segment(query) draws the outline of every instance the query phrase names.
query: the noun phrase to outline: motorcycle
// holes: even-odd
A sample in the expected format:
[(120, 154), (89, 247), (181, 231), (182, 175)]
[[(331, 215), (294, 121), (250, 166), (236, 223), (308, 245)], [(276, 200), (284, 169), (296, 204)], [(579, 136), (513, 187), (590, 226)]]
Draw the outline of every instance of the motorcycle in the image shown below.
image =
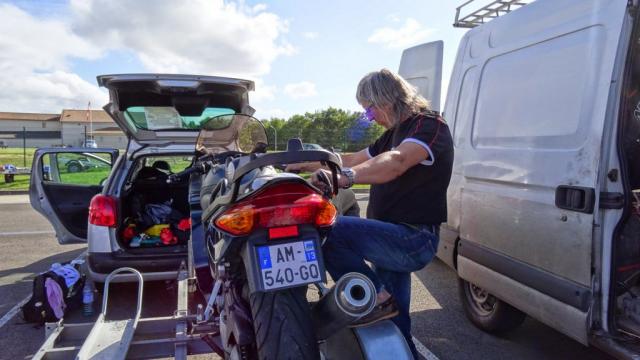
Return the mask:
[[(339, 214), (357, 215), (359, 209), (352, 192), (340, 190), (336, 184), (341, 162), (337, 155), (325, 150), (304, 150), (299, 139), (289, 139), (287, 151), (267, 153), (267, 135), (260, 121), (248, 115), (234, 114), (213, 117), (203, 125), (196, 143), (196, 156), (191, 166), (182, 172), (170, 176), (169, 181), (179, 181), (189, 175), (192, 230), (190, 256), (199, 289), (207, 303), (200, 315), (200, 321), (216, 328), (218, 336), (206, 339), (213, 350), (226, 359), (315, 359), (326, 358), (371, 359), (387, 351), (395, 359), (410, 358), (408, 347), (397, 328), (389, 321), (359, 330), (350, 329), (349, 324), (372, 311), (375, 304), (375, 288), (370, 280), (361, 274), (351, 273), (344, 276), (329, 290), (324, 285), (327, 281), (321, 246)], [(331, 176), (322, 178), (324, 185), (322, 189), (313, 185), (298, 174), (283, 171), (287, 164), (318, 161), (331, 170)], [(308, 302), (307, 295), (310, 286), (317, 287), (320, 298), (317, 302)]]

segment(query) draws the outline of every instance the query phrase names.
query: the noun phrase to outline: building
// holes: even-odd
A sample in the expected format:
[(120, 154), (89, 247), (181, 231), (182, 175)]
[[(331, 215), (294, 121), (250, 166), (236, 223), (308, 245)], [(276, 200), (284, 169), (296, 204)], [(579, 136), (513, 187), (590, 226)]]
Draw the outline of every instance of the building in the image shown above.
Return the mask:
[(8, 147), (22, 147), (26, 138), (26, 147), (41, 147), (61, 144), (61, 131), (60, 114), (54, 114), (22, 113), (4, 112), (0, 112), (0, 145)]
[(16, 113), (10, 112), (0, 112), (0, 145), (10, 147), (22, 147), (25, 142), (26, 147), (77, 146), (83, 146), (85, 139), (94, 139), (99, 147), (114, 148), (122, 149), (126, 147), (127, 140), (124, 134), (107, 113), (102, 110), (63, 110), (61, 114)]
[(82, 146), (84, 140), (93, 138), (99, 147), (117, 148), (121, 149), (126, 147), (127, 141), (124, 134), (108, 114), (102, 110), (91, 110), (90, 112), (86, 110), (64, 110), (60, 116), (61, 130), (61, 143), (65, 145), (78, 146)]

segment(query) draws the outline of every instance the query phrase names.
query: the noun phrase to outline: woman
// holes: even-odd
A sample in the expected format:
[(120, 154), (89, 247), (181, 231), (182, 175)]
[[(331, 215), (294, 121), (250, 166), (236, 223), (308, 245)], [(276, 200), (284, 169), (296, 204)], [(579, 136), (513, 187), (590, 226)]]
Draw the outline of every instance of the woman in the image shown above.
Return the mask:
[[(341, 187), (348, 188), (355, 183), (371, 185), (367, 219), (351, 217), (339, 217), (323, 248), (325, 264), (333, 279), (337, 279), (349, 272), (363, 273), (373, 281), (377, 290), (377, 305), (373, 312), (358, 321), (355, 326), (364, 325), (390, 317), (402, 332), (415, 357), (417, 353), (412, 341), (409, 311), (411, 295), (411, 272), (418, 271), (433, 259), (439, 242), (439, 225), (447, 219), (446, 194), (452, 170), (453, 156), (452, 138), (448, 126), (438, 114), (429, 110), (429, 104), (414, 88), (398, 75), (386, 69), (367, 74), (359, 83), (356, 98), (365, 110), (365, 114), (370, 121), (375, 121), (387, 129), (385, 133), (367, 148), (353, 154), (343, 156), (343, 169), (338, 181)], [(315, 170), (310, 180), (318, 186), (323, 186), (318, 173), (328, 171), (315, 164), (307, 164), (289, 168)], [(372, 263), (373, 269), (364, 262)]]

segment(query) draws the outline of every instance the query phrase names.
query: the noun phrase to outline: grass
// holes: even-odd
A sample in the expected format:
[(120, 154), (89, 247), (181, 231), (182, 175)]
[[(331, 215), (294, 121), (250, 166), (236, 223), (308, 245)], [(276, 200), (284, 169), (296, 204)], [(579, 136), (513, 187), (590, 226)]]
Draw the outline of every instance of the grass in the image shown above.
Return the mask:
[[(23, 148), (6, 148), (4, 149), (0, 149), (0, 165), (8, 164), (12, 164), (18, 167), (25, 167), (23, 152)], [(35, 148), (26, 148), (26, 167), (30, 168), (32, 163), (33, 155), (35, 151)]]
[(101, 181), (107, 178), (110, 172), (110, 168), (102, 168), (94, 169), (87, 171), (72, 173), (65, 172), (60, 174), (60, 179), (62, 183), (67, 184), (92, 185), (99, 185)]
[[(35, 148), (26, 148), (26, 167), (25, 164), (24, 152), (22, 148), (7, 148), (3, 149), (0, 149), (0, 165), (11, 164), (17, 167), (25, 167), (30, 168), (32, 163)], [(4, 176), (0, 176), (0, 192), (7, 191), (28, 190), (29, 186), (29, 175), (14, 175), (14, 182), (10, 183), (4, 183)]]
[(30, 177), (29, 175), (15, 175), (14, 182), (10, 183), (5, 183), (4, 178), (0, 175), (0, 193), (4, 191), (13, 191), (28, 190)]

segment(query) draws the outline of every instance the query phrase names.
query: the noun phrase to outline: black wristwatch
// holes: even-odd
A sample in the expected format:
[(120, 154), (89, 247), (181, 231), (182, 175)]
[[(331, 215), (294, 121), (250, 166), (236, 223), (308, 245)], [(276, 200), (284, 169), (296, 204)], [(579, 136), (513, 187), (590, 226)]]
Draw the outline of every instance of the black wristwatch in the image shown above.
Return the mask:
[(346, 167), (345, 167), (341, 169), (341, 174), (347, 178), (348, 180), (348, 184), (342, 187), (345, 189), (347, 189), (353, 186), (355, 181), (355, 173), (352, 168)]

